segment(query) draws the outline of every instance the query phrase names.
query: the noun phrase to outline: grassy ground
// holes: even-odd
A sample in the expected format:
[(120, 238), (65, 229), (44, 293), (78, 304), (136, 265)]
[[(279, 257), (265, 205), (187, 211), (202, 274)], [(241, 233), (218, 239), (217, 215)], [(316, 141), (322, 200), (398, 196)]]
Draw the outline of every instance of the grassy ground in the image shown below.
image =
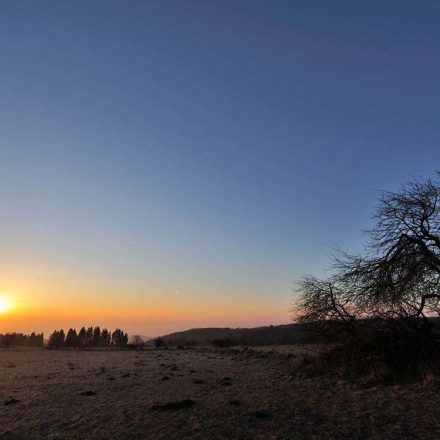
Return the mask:
[[(434, 381), (424, 385), (362, 387), (352, 383), (322, 377), (302, 379), (291, 372), (306, 352), (313, 353), (317, 349), (301, 346), (259, 350), (228, 349), (215, 351), (210, 349), (127, 352), (56, 351), (33, 349), (0, 349), (0, 439), (186, 439), (280, 439), (323, 438), (351, 439), (440, 438), (440, 382)], [(177, 408), (166, 408), (168, 403), (177, 403)]]

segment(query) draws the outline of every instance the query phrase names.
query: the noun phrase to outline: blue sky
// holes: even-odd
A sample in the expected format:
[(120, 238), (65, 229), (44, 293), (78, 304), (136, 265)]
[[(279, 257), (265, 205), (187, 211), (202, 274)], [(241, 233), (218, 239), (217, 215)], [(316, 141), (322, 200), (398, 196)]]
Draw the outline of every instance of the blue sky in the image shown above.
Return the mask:
[[(53, 295), (76, 297), (76, 289), (66, 290), (65, 285), (79, 283), (78, 294), (92, 284), (94, 299), (123, 297), (137, 308), (146, 309), (145, 324), (147, 331), (149, 305), (161, 297), (155, 308), (181, 303), (196, 310), (203, 301), (226, 311), (217, 317), (201, 310), (199, 318), (176, 323), (171, 319), (153, 331), (195, 325), (249, 325), (288, 321), (292, 282), (304, 273), (324, 274), (332, 247), (359, 250), (381, 189), (393, 190), (412, 176), (429, 176), (440, 167), (438, 110), (440, 61), (440, 1), (308, 1), (167, 1), (2, 1), (0, 7), (0, 285), (25, 276), (23, 268), (45, 268), (45, 281), (31, 279), (13, 293), (26, 299), (26, 284), (39, 283), (38, 295), (57, 284)], [(55, 274), (64, 273), (64, 283)]]

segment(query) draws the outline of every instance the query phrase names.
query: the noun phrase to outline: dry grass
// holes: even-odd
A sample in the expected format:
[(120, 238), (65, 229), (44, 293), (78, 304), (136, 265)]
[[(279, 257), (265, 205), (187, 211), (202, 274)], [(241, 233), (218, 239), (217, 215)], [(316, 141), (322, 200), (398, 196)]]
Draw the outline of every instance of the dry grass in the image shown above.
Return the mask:
[(261, 439), (326, 438), (351, 439), (440, 438), (439, 382), (430, 379), (429, 383), (403, 386), (378, 386), (366, 389), (352, 383), (324, 378), (300, 378), (292, 373), (304, 355), (313, 356), (316, 348), (297, 346), (293, 347), (272, 347), (259, 350), (226, 349), (220, 350), (209, 349), (118, 352), (58, 351), (23, 349), (0, 350), (0, 439), (186, 439)]

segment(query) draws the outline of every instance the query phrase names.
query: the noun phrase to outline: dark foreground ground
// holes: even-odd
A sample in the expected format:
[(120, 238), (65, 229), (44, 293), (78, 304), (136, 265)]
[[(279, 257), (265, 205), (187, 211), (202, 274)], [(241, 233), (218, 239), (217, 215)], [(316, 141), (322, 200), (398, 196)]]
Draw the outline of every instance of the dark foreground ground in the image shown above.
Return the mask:
[(329, 439), (398, 439), (440, 439), (440, 382), (413, 385), (364, 387), (343, 381), (323, 378), (302, 379), (291, 373), (306, 349), (313, 352), (311, 347), (279, 347), (275, 351), (231, 349), (216, 351), (210, 349), (127, 352), (58, 351), (23, 349), (0, 350), (0, 439), (200, 439)]

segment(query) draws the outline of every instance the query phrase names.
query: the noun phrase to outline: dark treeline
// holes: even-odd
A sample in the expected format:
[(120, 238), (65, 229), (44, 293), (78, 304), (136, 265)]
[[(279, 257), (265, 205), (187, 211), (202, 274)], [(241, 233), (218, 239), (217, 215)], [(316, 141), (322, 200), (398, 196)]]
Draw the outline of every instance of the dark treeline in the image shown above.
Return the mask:
[(204, 328), (187, 330), (166, 335), (161, 338), (166, 346), (200, 346), (213, 345), (219, 347), (242, 345), (248, 346), (292, 344), (310, 342), (316, 339), (314, 332), (306, 325), (290, 324), (285, 325), (269, 326), (250, 328)]
[(63, 329), (54, 331), (49, 337), (48, 348), (78, 348), (82, 349), (90, 347), (113, 347), (122, 348), (127, 346), (128, 340), (128, 334), (121, 329), (117, 329), (112, 332), (105, 328), (101, 330), (100, 326), (94, 327), (90, 326), (89, 328), (82, 327), (78, 333), (75, 329), (70, 328), (66, 334)]
[(44, 337), (43, 333), (39, 334), (33, 332), (30, 334), (16, 333), (12, 333), (0, 334), (0, 346), (8, 347), (17, 346), (42, 347), (43, 345)]

